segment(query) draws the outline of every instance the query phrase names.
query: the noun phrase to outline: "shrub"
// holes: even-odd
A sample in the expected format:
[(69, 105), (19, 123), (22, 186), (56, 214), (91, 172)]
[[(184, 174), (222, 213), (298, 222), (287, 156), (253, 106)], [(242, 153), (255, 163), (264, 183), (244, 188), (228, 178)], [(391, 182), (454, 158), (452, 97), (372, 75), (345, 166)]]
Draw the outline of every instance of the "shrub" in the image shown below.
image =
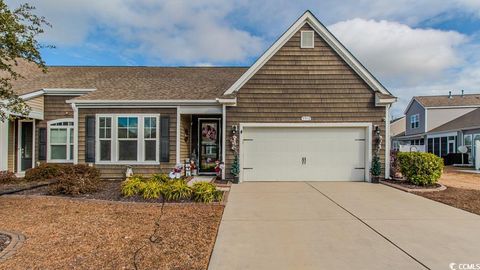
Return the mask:
[(407, 178), (407, 180), (416, 185), (422, 185), (422, 186), (435, 184), (438, 180), (441, 177), (444, 165), (443, 163), (443, 159), (435, 155), (430, 153), (410, 152), (404, 152), (397, 155), (398, 160), (402, 174)]
[(170, 201), (174, 201), (190, 199), (191, 198), (192, 190), (183, 180), (176, 180), (172, 181), (166, 182), (162, 185), (162, 196), (163, 194), (165, 200)]
[(147, 181), (146, 181), (140, 191), (142, 194), (144, 199), (157, 199), (160, 197), (162, 190), (162, 184), (158, 181), (151, 179)]
[(80, 165), (65, 165), (61, 167), (60, 174), (57, 179), (58, 180), (56, 183), (49, 185), (49, 194), (55, 194), (76, 195), (93, 192), (98, 190), (100, 179), (100, 173), (98, 169), (91, 167), (87, 165), (82, 164)]
[(162, 183), (167, 182), (170, 180), (169, 176), (166, 174), (156, 174), (152, 175), (151, 179), (154, 180), (158, 181)]
[(211, 183), (203, 182), (199, 182), (192, 185), (192, 197), (194, 201), (208, 203), (215, 201), (219, 201), (221, 200), (223, 196), (223, 192), (219, 190), (217, 190), (215, 185)]
[(73, 166), (71, 165), (67, 165), (53, 164), (43, 163), (38, 166), (34, 168), (28, 169), (25, 173), (25, 177), (23, 178), (27, 181), (42, 181), (55, 179), (62, 175), (62, 171), (65, 166)]
[(372, 176), (376, 177), (380, 176), (382, 171), (381, 170), (381, 165), (380, 158), (376, 155), (374, 155), (372, 161), (372, 163), (370, 171), (372, 175)]
[(143, 178), (140, 176), (134, 175), (122, 182), (121, 191), (122, 195), (128, 197), (136, 195), (142, 192), (145, 187), (145, 183)]
[(0, 183), (4, 183), (13, 182), (17, 180), (18, 180), (15, 174), (15, 173), (8, 171), (0, 171)]

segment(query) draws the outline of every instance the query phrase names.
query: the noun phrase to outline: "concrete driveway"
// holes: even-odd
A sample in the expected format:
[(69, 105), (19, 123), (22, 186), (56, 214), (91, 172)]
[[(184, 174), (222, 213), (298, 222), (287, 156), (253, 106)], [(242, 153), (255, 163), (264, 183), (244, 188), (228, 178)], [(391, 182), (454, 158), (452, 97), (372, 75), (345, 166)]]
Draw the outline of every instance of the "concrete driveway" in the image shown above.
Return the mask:
[(271, 183), (259, 182), (233, 185), (219, 230), (209, 269), (213, 270), (222, 269), (458, 269), (459, 264), (480, 264), (480, 216), (379, 184), (362, 183), (326, 182), (311, 183), (297, 182)]

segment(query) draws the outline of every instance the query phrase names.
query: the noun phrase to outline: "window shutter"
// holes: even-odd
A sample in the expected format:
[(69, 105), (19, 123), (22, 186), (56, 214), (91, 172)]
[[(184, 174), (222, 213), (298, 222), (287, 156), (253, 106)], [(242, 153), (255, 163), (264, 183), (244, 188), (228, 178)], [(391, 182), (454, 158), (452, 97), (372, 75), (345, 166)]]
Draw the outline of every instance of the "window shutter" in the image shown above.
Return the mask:
[(170, 120), (169, 116), (161, 116), (160, 119), (160, 162), (169, 162), (169, 124)]
[(95, 116), (86, 116), (85, 121), (85, 129), (86, 127), (85, 136), (86, 136), (85, 141), (85, 161), (88, 162), (95, 162)]
[(39, 149), (39, 153), (38, 160), (43, 161), (47, 160), (46, 159), (47, 151), (47, 129), (45, 128), (39, 128)]

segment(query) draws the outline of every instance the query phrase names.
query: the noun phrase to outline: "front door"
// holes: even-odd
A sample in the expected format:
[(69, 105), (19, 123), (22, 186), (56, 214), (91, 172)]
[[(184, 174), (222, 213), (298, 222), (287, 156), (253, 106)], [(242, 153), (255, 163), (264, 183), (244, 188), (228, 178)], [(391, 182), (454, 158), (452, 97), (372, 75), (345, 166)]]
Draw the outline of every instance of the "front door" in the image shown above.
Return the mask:
[(215, 171), (216, 161), (220, 159), (220, 143), (220, 129), (219, 131), (220, 123), (220, 119), (199, 119), (199, 171), (201, 173), (212, 173)]
[(28, 169), (32, 168), (33, 162), (33, 122), (20, 122), (20, 145), (19, 143), (20, 151), (20, 171), (25, 171)]

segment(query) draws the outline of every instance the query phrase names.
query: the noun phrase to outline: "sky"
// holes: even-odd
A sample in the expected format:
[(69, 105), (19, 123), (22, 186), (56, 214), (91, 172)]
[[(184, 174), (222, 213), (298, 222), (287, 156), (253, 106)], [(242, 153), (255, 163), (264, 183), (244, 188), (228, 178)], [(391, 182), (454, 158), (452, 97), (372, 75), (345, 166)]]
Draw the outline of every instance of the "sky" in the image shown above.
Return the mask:
[(458, 95), (463, 89), (467, 94), (480, 93), (480, 0), (315, 0), (173, 0), (169, 1), (149, 0), (6, 0), (11, 9), (26, 1), (36, 7), (36, 14), (44, 16), (52, 25), (39, 39), (44, 44), (55, 45), (55, 49), (42, 49), (42, 56), (48, 65), (182, 66), (249, 66), (299, 17), (307, 10), (311, 10), (317, 17), (399, 100), (392, 108), (392, 117), (400, 116), (413, 95), (446, 95), (450, 91)]

